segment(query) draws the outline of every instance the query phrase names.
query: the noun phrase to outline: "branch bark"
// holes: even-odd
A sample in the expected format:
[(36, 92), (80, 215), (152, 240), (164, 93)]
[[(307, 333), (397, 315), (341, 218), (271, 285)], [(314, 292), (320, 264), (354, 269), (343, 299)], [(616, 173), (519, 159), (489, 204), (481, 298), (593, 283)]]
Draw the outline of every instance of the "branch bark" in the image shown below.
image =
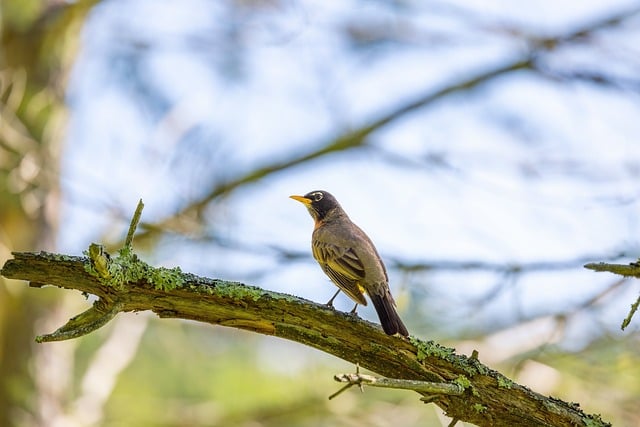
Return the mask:
[[(152, 268), (131, 255), (127, 263), (118, 261), (123, 255), (110, 261), (108, 278), (95, 270), (89, 258), (39, 252), (35, 253), (14, 253), (14, 259), (8, 260), (0, 272), (6, 278), (26, 280), (38, 288), (46, 284), (96, 295), (99, 299), (88, 311), (72, 319), (56, 333), (44, 337), (75, 336), (71, 331), (82, 329), (87, 324), (100, 326), (112, 318), (114, 310), (124, 312), (150, 310), (163, 318), (183, 318), (272, 335), (310, 346), (390, 378), (457, 384), (465, 389), (461, 395), (426, 396), (426, 401), (434, 401), (449, 417), (483, 426), (609, 426), (597, 415), (586, 415), (577, 405), (541, 395), (513, 382), (501, 374), (483, 365), (475, 358), (455, 354), (454, 350), (412, 337), (408, 340), (397, 336), (387, 336), (377, 325), (313, 302), (296, 297), (224, 280), (204, 278), (174, 270)], [(106, 256), (102, 252), (96, 260)]]

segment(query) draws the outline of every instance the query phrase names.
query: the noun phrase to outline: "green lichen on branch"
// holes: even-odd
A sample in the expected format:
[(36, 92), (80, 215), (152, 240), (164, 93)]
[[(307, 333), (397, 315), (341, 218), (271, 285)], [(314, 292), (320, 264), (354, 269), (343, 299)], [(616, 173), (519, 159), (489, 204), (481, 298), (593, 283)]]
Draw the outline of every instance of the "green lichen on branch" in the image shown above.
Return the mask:
[(467, 377), (463, 375), (459, 375), (453, 382), (457, 384), (463, 388), (463, 389), (467, 389), (473, 386), (471, 382)]
[(409, 339), (412, 344), (416, 347), (417, 351), (417, 360), (421, 362), (425, 360), (428, 357), (436, 357), (447, 360), (451, 359), (455, 354), (455, 349), (442, 346), (432, 341), (423, 341), (412, 336)]
[(454, 383), (461, 387), (465, 390), (469, 390), (473, 396), (478, 397), (479, 395), (478, 391), (476, 389), (470, 379), (463, 375), (459, 375), (456, 379), (453, 380), (453, 384)]
[(600, 427), (604, 425), (610, 425), (610, 424), (602, 420), (601, 415), (599, 414), (590, 414), (583, 418), (584, 425), (587, 427)]
[(145, 281), (158, 290), (169, 291), (184, 285), (183, 274), (179, 267), (172, 268), (154, 267), (140, 260), (133, 250), (132, 244), (135, 231), (140, 220), (144, 204), (140, 198), (130, 224), (124, 246), (118, 251), (118, 255), (112, 258), (101, 244), (91, 243), (88, 250), (83, 252), (87, 257), (87, 261), (84, 266), (85, 271), (97, 278), (104, 284), (117, 290), (124, 290), (127, 283)]
[(456, 355), (455, 349), (443, 346), (432, 341), (423, 341), (411, 336), (409, 340), (417, 350), (417, 360), (421, 362), (425, 361), (429, 357), (435, 357), (456, 365), (464, 373), (471, 377), (478, 375), (489, 375), (490, 371), (487, 367), (481, 364), (476, 358), (472, 357), (468, 358), (463, 355)]
[(132, 283), (144, 281), (152, 285), (155, 289), (167, 291), (183, 286), (184, 282), (182, 272), (180, 268), (153, 267), (138, 258), (130, 246), (126, 246), (118, 251), (118, 255), (114, 257), (109, 256), (101, 245), (92, 243), (89, 248), (84, 254), (88, 257), (84, 267), (85, 271), (94, 276), (102, 283), (117, 290), (124, 290), (127, 283)]
[(247, 286), (237, 282), (225, 282), (216, 286), (216, 294), (234, 299), (243, 299), (248, 298), (253, 301), (257, 301), (268, 292), (263, 289), (251, 286)]
[(514, 383), (513, 381), (506, 377), (502, 375), (497, 376), (497, 381), (498, 387), (503, 388), (510, 389), (513, 387)]
[(477, 403), (475, 404), (473, 404), (472, 407), (476, 412), (481, 414), (485, 412), (488, 408), (487, 406)]

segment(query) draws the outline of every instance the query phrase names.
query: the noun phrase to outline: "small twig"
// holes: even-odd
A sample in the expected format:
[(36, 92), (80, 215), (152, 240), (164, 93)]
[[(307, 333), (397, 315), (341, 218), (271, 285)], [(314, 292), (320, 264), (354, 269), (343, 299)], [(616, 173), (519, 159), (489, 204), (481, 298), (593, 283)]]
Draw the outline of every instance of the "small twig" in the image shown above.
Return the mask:
[(336, 392), (328, 397), (329, 400), (331, 400), (346, 390), (356, 384), (352, 383), (349, 383), (341, 388)]
[(584, 265), (584, 269), (585, 268), (599, 272), (609, 272), (627, 277), (636, 277), (640, 278), (640, 266), (638, 263), (624, 264), (611, 264), (603, 262), (597, 263), (589, 263)]
[(104, 279), (111, 279), (111, 274), (109, 271), (109, 266), (111, 259), (110, 255), (106, 251), (103, 245), (91, 243), (87, 252), (92, 266), (99, 276)]
[(348, 384), (328, 398), (331, 399), (341, 393), (348, 388), (354, 385), (361, 387), (365, 385), (376, 387), (412, 390), (417, 392), (435, 395), (462, 395), (465, 389), (460, 385), (456, 383), (434, 382), (377, 377), (356, 372), (355, 374), (344, 373), (335, 375), (334, 379), (339, 382), (345, 382)]
[(67, 340), (80, 337), (88, 334), (100, 328), (114, 318), (117, 314), (123, 310), (124, 304), (120, 302), (116, 302), (108, 306), (103, 306), (100, 299), (91, 308), (69, 320), (66, 324), (54, 332), (50, 334), (41, 335), (36, 337), (36, 342), (41, 343), (46, 342)]
[(640, 305), (640, 296), (639, 296), (635, 303), (632, 304), (629, 312), (627, 316), (623, 321), (621, 325), (621, 329), (624, 330), (629, 324), (632, 318), (638, 309)]
[[(331, 400), (346, 390), (354, 385), (356, 385), (356, 383), (352, 382), (344, 386), (336, 392), (334, 394), (330, 395), (328, 399)], [(360, 368), (359, 363), (356, 363), (356, 375), (359, 375)], [(364, 391), (362, 384), (358, 384), (359, 387), (361, 392), (365, 392)]]
[(131, 248), (134, 235), (141, 217), (142, 211), (144, 207), (144, 202), (140, 199), (137, 206), (133, 216), (131, 220), (127, 236), (124, 244), (124, 248)]

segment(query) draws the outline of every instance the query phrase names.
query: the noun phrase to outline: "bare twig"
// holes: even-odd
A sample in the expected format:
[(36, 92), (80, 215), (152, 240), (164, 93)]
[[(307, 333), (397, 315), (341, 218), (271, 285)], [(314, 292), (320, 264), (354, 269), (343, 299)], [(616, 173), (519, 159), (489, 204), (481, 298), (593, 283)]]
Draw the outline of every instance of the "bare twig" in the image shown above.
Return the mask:
[(621, 325), (621, 329), (624, 330), (629, 324), (632, 318), (638, 309), (640, 305), (640, 296), (639, 296), (635, 303), (632, 304), (629, 312), (627, 316), (623, 321)]
[[(629, 264), (611, 264), (602, 262), (598, 263), (589, 263), (584, 266), (585, 268), (600, 272), (609, 272), (626, 277), (633, 277), (640, 278), (640, 262), (635, 261)], [(630, 323), (640, 304), (640, 296), (631, 306), (630, 311), (621, 324), (621, 329), (624, 330)]]
[(144, 207), (144, 202), (140, 199), (137, 206), (133, 216), (130, 222), (129, 230), (128, 231), (124, 245), (124, 248), (131, 248), (134, 235), (139, 222), (141, 217), (142, 211)]
[(456, 383), (419, 381), (380, 377), (357, 373), (353, 374), (345, 373), (337, 374), (333, 377), (337, 382), (348, 383), (349, 386), (356, 385), (366, 385), (375, 387), (401, 389), (406, 390), (412, 390), (420, 393), (452, 395), (460, 395), (464, 392), (464, 388), (460, 385)]
[(640, 278), (640, 265), (632, 263), (630, 264), (613, 264), (602, 262), (597, 263), (588, 263), (584, 265), (584, 268), (599, 272), (609, 272), (620, 275), (626, 277), (633, 277)]
[(124, 305), (118, 301), (107, 305), (98, 300), (91, 308), (69, 320), (66, 324), (54, 332), (50, 334), (41, 335), (36, 337), (36, 342), (40, 343), (73, 339), (86, 335), (100, 328), (105, 325), (124, 309)]

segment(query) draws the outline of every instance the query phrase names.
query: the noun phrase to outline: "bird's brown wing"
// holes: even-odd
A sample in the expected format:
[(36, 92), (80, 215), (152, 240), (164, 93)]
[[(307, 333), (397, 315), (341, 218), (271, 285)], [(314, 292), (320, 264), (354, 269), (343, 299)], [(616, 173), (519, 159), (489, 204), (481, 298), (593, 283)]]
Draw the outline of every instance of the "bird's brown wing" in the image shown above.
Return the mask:
[(329, 278), (346, 294), (358, 304), (367, 305), (366, 299), (364, 298), (363, 289), (360, 283), (364, 280), (365, 272), (363, 264), (353, 249), (315, 240), (312, 245), (312, 249), (313, 255)]

